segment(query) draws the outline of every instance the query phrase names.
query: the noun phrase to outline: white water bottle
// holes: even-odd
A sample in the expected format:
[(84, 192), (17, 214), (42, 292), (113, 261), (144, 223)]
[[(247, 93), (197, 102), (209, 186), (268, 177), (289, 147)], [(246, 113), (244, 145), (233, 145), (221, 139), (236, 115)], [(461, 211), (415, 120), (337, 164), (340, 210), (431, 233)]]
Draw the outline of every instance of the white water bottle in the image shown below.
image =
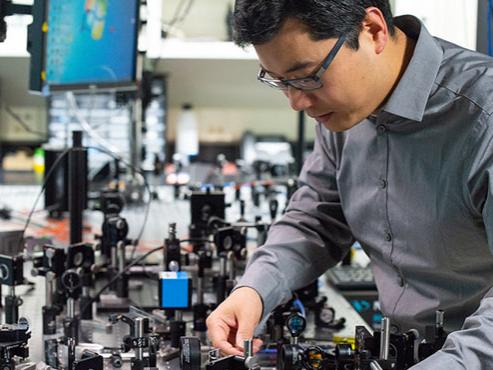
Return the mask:
[(188, 165), (190, 156), (196, 156), (199, 152), (199, 143), (197, 123), (196, 117), (191, 104), (184, 104), (177, 123), (176, 153), (180, 154), (180, 159), (184, 165)]

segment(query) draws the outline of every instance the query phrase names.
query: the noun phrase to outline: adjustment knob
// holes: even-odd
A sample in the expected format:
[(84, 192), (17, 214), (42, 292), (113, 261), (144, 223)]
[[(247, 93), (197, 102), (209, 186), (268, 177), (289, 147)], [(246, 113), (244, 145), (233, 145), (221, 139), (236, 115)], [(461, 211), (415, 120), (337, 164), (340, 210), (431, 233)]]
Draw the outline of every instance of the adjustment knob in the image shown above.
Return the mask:
[(81, 279), (79, 274), (74, 271), (69, 270), (65, 272), (64, 272), (61, 278), (61, 282), (63, 286), (67, 291), (72, 292), (81, 287), (82, 283)]
[(306, 320), (304, 316), (299, 313), (293, 313), (288, 317), (286, 321), (286, 325), (291, 335), (291, 336), (295, 338), (300, 336), (305, 329), (306, 327)]

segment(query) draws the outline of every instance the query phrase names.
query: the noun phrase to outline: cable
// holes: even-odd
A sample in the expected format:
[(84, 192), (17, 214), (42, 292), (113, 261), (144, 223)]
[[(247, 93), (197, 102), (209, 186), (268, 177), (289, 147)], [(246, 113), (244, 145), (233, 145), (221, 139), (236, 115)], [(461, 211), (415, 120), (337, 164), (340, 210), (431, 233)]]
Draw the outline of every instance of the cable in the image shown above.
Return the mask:
[(66, 99), (69, 105), (69, 109), (72, 114), (77, 120), (82, 129), (99, 145), (102, 147), (107, 147), (110, 151), (116, 155), (121, 151), (98, 134), (90, 125), (82, 115), (79, 108), (73, 92), (66, 92)]
[[(188, 15), (195, 0), (188, 0), (188, 2), (186, 6), (184, 6), (186, 0), (182, 0), (177, 7), (175, 14), (172, 19), (169, 23), (169, 27), (172, 27), (176, 25), (176, 24), (180, 24), (185, 20)], [(181, 15), (179, 14), (181, 11)]]
[(16, 113), (12, 110), (9, 106), (5, 105), (5, 110), (23, 129), (32, 134), (39, 136), (44, 139), (46, 139), (47, 133), (39, 131), (34, 130), (33, 131), (25, 121)]
[[(173, 25), (177, 20), (179, 17), (186, 0), (183, 0), (179, 2), (175, 10), (174, 14), (172, 18), (169, 22), (169, 25)], [(191, 0), (187, 0), (189, 1)]]
[(85, 305), (86, 306), (81, 307), (80, 311), (83, 312), (95, 302), (104, 291), (114, 283), (134, 266), (145, 260), (148, 256), (156, 252), (164, 249), (164, 246), (160, 246), (151, 250), (140, 257), (136, 259), (129, 264), (112, 279), (97, 292)]
[(46, 175), (42, 185), (41, 189), (36, 198), (32, 208), (27, 218), (19, 243), (23, 243), (25, 233), (30, 223), (38, 202), (41, 196), (44, 192), (49, 179), (58, 167), (58, 166), (67, 154), (72, 151), (72, 148), (68, 148), (59, 155)]

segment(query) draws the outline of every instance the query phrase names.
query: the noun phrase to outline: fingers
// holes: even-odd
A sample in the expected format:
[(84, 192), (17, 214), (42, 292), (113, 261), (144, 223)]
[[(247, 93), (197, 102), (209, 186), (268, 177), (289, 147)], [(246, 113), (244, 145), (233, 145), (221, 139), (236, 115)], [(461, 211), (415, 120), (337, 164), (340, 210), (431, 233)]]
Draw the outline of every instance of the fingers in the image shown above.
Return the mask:
[(258, 352), (263, 344), (263, 341), (257, 338), (253, 340), (253, 352), (256, 353)]
[[(223, 354), (232, 355), (243, 355), (243, 343), (245, 339), (251, 339), (260, 318), (262, 311), (262, 302), (260, 297), (256, 291), (251, 288), (245, 287), (241, 287), (233, 292), (215, 311), (211, 313), (207, 319), (208, 334), (213, 346), (219, 349)], [(256, 353), (262, 344), (259, 339), (253, 341), (253, 349)]]
[[(231, 355), (242, 356), (244, 353), (243, 343), (245, 339), (250, 339), (253, 335), (253, 328), (251, 333), (248, 337), (248, 330), (240, 334), (226, 323), (213, 317), (210, 317), (207, 322), (208, 328), (208, 335), (214, 348), (218, 348), (223, 355)], [(253, 339), (253, 349), (254, 353), (258, 352), (263, 344), (262, 340), (258, 339)], [(235, 346), (231, 343), (236, 343), (236, 346)]]
[(209, 339), (211, 340), (212, 345), (220, 350), (223, 354), (228, 355), (241, 355), (242, 353), (239, 349), (234, 347), (230, 341), (227, 339), (231, 337), (231, 330), (232, 330), (228, 324), (222, 320), (215, 317), (216, 316), (211, 315), (207, 320), (208, 332)]
[(243, 349), (244, 343), (245, 340), (253, 338), (254, 331), (256, 326), (256, 323), (254, 323), (248, 320), (244, 320), (239, 322), (239, 326), (238, 330), (236, 334), (236, 346)]
[(216, 345), (214, 345), (214, 347), (218, 348), (222, 354), (227, 356), (228, 355), (242, 356), (244, 352), (237, 348), (232, 346), (228, 341), (221, 341)]
[[(254, 353), (258, 352), (261, 348), (263, 344), (263, 342), (261, 339), (257, 338), (253, 338), (253, 351)], [(241, 346), (239, 345), (238, 344), (236, 348), (241, 352), (239, 353), (243, 354), (244, 352), (244, 345), (242, 341)]]

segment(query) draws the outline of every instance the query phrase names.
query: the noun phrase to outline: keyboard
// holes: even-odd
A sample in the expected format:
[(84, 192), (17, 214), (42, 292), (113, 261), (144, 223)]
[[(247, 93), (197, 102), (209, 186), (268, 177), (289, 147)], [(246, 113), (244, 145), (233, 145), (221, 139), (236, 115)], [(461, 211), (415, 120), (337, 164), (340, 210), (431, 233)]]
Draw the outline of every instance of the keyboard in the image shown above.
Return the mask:
[(341, 265), (332, 268), (327, 271), (325, 275), (329, 284), (342, 291), (355, 290), (377, 290), (376, 286), (371, 268), (370, 266), (365, 267), (357, 266), (349, 266)]

